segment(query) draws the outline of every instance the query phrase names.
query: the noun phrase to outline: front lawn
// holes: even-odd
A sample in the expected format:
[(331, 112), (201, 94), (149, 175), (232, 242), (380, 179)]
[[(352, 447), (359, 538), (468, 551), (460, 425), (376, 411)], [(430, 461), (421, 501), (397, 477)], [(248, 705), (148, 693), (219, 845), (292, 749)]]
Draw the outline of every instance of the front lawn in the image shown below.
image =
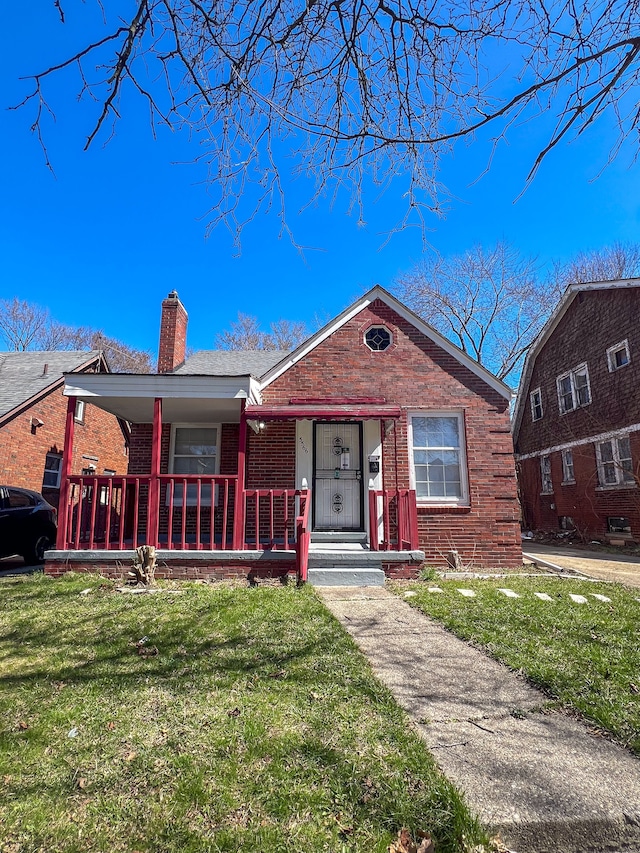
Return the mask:
[[(405, 599), (463, 638), (485, 649), (494, 657), (526, 675), (534, 684), (565, 705), (573, 707), (635, 752), (640, 754), (640, 647), (638, 625), (640, 606), (636, 591), (617, 585), (541, 576), (529, 578), (508, 577), (497, 580), (436, 580), (394, 587), (400, 596), (409, 591), (418, 593)], [(500, 592), (500, 588), (510, 589), (521, 597), (511, 598)], [(466, 597), (458, 591), (462, 588), (474, 591), (475, 597)], [(571, 594), (585, 597), (586, 604), (572, 600)], [(548, 595), (551, 600), (540, 599), (535, 592)], [(429, 587), (439, 587), (442, 592), (429, 592)], [(610, 601), (599, 600), (596, 596), (603, 596)]]
[(92, 851), (159, 851), (163, 853), (199, 851), (296, 852), (385, 851), (401, 827), (433, 833), (441, 853), (465, 850), (482, 836), (451, 785), (438, 772), (428, 752), (346, 634), (309, 589), (275, 588), (243, 589), (184, 583), (176, 594), (134, 595), (116, 593), (112, 582), (86, 576), (68, 576), (58, 581), (35, 576), (0, 580), (0, 852), (9, 853)]

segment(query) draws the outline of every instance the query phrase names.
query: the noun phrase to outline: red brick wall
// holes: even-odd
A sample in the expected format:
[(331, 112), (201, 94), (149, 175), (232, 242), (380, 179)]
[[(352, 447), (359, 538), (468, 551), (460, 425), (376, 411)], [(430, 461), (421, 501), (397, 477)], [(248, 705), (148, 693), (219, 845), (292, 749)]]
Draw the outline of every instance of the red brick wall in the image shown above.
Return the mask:
[[(521, 565), (519, 517), (515, 485), (515, 475), (507, 401), (475, 375), (379, 300), (357, 315), (263, 391), (264, 403), (285, 404), (293, 397), (384, 396), (388, 403), (403, 406), (403, 416), (383, 443), (383, 466), (385, 487), (409, 487), (409, 458), (407, 436), (407, 412), (413, 408), (455, 409), (464, 411), (470, 493), (470, 508), (449, 508), (419, 507), (420, 548), (424, 549), (428, 563), (442, 565), (447, 551), (457, 549), (465, 563), (488, 567)], [(293, 484), (295, 443), (292, 423), (290, 436), (282, 435), (278, 445), (275, 434), (268, 446), (268, 454), (280, 460), (283, 486)], [(364, 342), (364, 333), (370, 325), (384, 323), (393, 335), (393, 346), (382, 352), (372, 352)], [(287, 458), (285, 451), (287, 442), (292, 456)], [(272, 429), (268, 423), (264, 436)], [(252, 437), (252, 454), (256, 444)]]
[[(607, 517), (624, 517), (629, 518), (634, 538), (640, 540), (640, 491), (637, 487), (627, 488), (599, 488), (594, 444), (588, 443), (572, 448), (575, 478), (576, 482), (572, 484), (562, 484), (562, 460), (560, 451), (550, 454), (553, 489), (553, 494), (541, 494), (541, 480), (540, 457), (532, 457), (518, 462), (518, 474), (522, 500), (523, 522), (528, 529), (555, 532), (560, 529), (560, 517), (571, 517), (577, 531), (587, 539), (595, 538), (602, 539), (612, 535), (607, 532)], [(640, 433), (632, 433), (631, 438), (631, 452), (634, 460), (640, 459)]]
[[(604, 538), (607, 534), (607, 516), (621, 516), (630, 518), (633, 534), (640, 539), (640, 494), (637, 488), (599, 489), (594, 442), (579, 443), (585, 439), (640, 422), (640, 329), (637, 319), (640, 308), (640, 287), (586, 292), (578, 294), (538, 355), (528, 387), (523, 390), (524, 400), (522, 420), (516, 440), (516, 449), (519, 455), (539, 454), (519, 461), (519, 480), (524, 522), (532, 530), (558, 531), (561, 516), (573, 517), (577, 529), (587, 538)], [(588, 367), (592, 403), (560, 416), (556, 382), (557, 377), (585, 362)], [(541, 495), (540, 455), (542, 451), (560, 445), (571, 445), (576, 484), (562, 484), (562, 461), (560, 451), (550, 453), (554, 491), (552, 495)], [(631, 364), (609, 373), (606, 350), (626, 339), (630, 350)], [(529, 401), (530, 391), (541, 388), (544, 417), (533, 423)], [(640, 475), (640, 433), (631, 433), (631, 448), (636, 472)]]
[[(42, 492), (44, 470), (47, 452), (63, 454), (67, 404), (67, 398), (63, 397), (61, 385), (0, 428), (0, 480), (4, 483), (27, 488)], [(72, 474), (78, 474), (91, 464), (95, 465), (98, 475), (103, 473), (106, 468), (121, 474), (126, 474), (128, 461), (123, 433), (115, 417), (87, 403), (85, 407), (84, 422), (75, 424)], [(46, 499), (57, 506), (59, 495), (58, 490), (44, 489)], [(31, 417), (44, 423), (32, 434)], [(97, 461), (83, 456), (97, 457)]]
[(182, 304), (176, 296), (170, 296), (162, 302), (162, 308), (157, 373), (169, 372), (184, 362), (186, 352), (187, 314)]

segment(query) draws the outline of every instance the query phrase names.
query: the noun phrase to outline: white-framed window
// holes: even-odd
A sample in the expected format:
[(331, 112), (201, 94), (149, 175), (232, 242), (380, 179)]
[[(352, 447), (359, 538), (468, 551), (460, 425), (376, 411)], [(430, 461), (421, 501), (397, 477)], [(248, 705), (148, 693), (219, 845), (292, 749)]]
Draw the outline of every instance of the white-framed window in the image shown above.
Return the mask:
[(553, 486), (551, 470), (551, 457), (547, 455), (540, 458), (541, 472), (541, 481), (542, 485), (541, 494), (553, 494)]
[(372, 326), (365, 332), (364, 339), (367, 346), (373, 351), (383, 351), (389, 348), (392, 343), (392, 333), (384, 326)]
[(43, 481), (43, 488), (48, 488), (59, 489), (60, 485), (62, 465), (62, 455), (58, 453), (46, 453)]
[(630, 354), (628, 342), (626, 339), (607, 349), (606, 353), (609, 372), (612, 372), (629, 364), (630, 362)]
[(562, 468), (563, 478), (562, 480), (563, 484), (575, 483), (575, 476), (574, 469), (573, 454), (571, 449), (562, 450), (561, 458), (562, 456)]
[(587, 364), (583, 363), (570, 371), (557, 377), (557, 389), (560, 413), (562, 414), (587, 405), (591, 404), (591, 397), (589, 377)]
[(538, 388), (530, 393), (530, 400), (532, 419), (534, 421), (540, 420), (543, 416), (543, 411), (541, 389)]
[[(216, 475), (219, 470), (219, 453), (220, 425), (186, 424), (173, 424), (172, 428), (170, 450), (170, 473), (177, 475), (209, 477)], [(197, 484), (188, 484), (186, 506), (193, 506), (197, 505)], [(203, 484), (201, 488), (201, 506), (211, 506), (211, 486)], [(174, 489), (174, 505), (182, 505), (182, 484), (175, 484)], [(167, 489), (167, 503), (169, 499), (169, 490)]]
[(84, 422), (85, 410), (85, 401), (77, 398), (75, 406), (74, 420), (77, 422), (82, 423)]
[(416, 492), (417, 501), (424, 503), (447, 504), (469, 504), (466, 466), (463, 416), (461, 412), (447, 412), (414, 412), (409, 414), (409, 445), (411, 465), (411, 483)]
[(596, 446), (596, 455), (599, 485), (603, 487), (635, 483), (629, 435), (598, 442)]

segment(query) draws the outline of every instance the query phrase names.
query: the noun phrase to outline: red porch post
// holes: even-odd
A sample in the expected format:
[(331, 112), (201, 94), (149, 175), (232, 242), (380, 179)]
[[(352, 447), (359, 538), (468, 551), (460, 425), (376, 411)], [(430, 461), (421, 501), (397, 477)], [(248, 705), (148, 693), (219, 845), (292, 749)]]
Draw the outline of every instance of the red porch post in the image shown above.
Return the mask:
[(246, 460), (247, 428), (247, 421), (245, 409), (246, 401), (241, 399), (241, 410), (238, 449), (237, 480), (234, 510), (234, 520), (232, 546), (234, 550), (244, 550), (245, 507), (245, 482)]
[(64, 444), (58, 512), (58, 525), (56, 546), (58, 550), (66, 550), (67, 540), (66, 542), (69, 513), (69, 490), (70, 486), (69, 479), (72, 469), (76, 401), (76, 397), (68, 397)]
[(151, 465), (149, 488), (147, 526), (147, 543), (158, 547), (159, 529), (160, 489), (160, 480), (162, 423), (162, 398), (155, 398), (154, 403), (152, 442)]

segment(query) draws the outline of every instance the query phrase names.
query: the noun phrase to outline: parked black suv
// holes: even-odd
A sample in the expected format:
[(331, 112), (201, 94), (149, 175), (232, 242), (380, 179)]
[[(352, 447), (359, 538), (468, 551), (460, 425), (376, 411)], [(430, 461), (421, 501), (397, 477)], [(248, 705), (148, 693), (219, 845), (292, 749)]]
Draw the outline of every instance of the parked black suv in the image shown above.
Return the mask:
[(42, 562), (44, 557), (44, 552), (55, 544), (56, 536), (56, 511), (39, 493), (26, 489), (8, 486), (0, 486), (0, 558), (16, 554), (23, 556), (26, 564), (31, 565)]

